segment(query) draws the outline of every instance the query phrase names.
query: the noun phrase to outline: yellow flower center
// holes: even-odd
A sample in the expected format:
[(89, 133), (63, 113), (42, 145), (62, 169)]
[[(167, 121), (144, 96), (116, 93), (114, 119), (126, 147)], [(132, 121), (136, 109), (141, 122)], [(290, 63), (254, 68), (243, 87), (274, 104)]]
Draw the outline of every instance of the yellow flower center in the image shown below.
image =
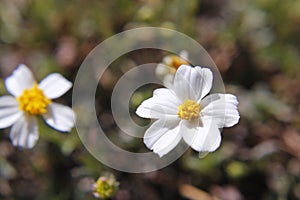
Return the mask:
[(114, 196), (118, 189), (118, 184), (119, 184), (114, 178), (100, 177), (96, 182), (94, 185), (94, 189), (93, 192), (94, 196), (99, 198), (104, 199), (110, 198)]
[(190, 120), (195, 119), (199, 117), (200, 108), (201, 108), (199, 103), (196, 102), (192, 100), (187, 99), (189, 100), (185, 100), (184, 103), (178, 106), (178, 115), (181, 119)]
[(19, 103), (19, 108), (24, 111), (30, 114), (34, 115), (38, 115), (43, 114), (47, 112), (47, 107), (51, 102), (51, 100), (47, 98), (44, 94), (42, 90), (39, 89), (37, 84), (33, 84), (35, 85), (33, 87), (29, 89), (25, 89), (22, 94), (17, 99), (17, 100)]
[(170, 58), (170, 66), (176, 69), (176, 70), (183, 64), (190, 64), (185, 60), (183, 59), (178, 56), (174, 55), (171, 55)]

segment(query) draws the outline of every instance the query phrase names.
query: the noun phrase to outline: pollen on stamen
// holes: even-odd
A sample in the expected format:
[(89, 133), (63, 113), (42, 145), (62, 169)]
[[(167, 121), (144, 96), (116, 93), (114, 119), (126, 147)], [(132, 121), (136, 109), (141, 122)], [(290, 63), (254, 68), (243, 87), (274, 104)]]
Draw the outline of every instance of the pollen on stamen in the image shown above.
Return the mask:
[(33, 84), (35, 85), (33, 87), (29, 89), (25, 89), (22, 94), (17, 99), (17, 100), (19, 104), (19, 108), (23, 111), (30, 114), (35, 115), (45, 114), (47, 112), (47, 108), (48, 106), (51, 102), (51, 100), (46, 97), (41, 89), (39, 89), (37, 84)]
[(184, 103), (178, 106), (178, 110), (177, 114), (181, 119), (190, 120), (194, 119), (199, 118), (200, 112), (201, 107), (200, 104), (192, 100), (188, 100), (190, 99), (186, 100), (185, 99)]

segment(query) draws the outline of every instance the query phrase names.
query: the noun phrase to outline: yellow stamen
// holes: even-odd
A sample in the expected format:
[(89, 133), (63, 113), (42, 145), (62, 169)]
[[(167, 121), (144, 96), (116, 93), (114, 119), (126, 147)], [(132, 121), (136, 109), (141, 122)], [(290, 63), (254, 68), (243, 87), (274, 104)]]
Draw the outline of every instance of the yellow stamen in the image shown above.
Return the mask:
[(199, 103), (196, 102), (192, 100), (187, 99), (189, 100), (185, 100), (184, 103), (178, 106), (178, 115), (181, 119), (190, 120), (195, 119), (199, 117), (200, 108), (201, 108)]
[(119, 182), (118, 182), (112, 177), (106, 177), (102, 176), (96, 181), (93, 187), (93, 192), (94, 196), (101, 199), (105, 199), (113, 197), (117, 191), (118, 190)]
[(177, 70), (181, 65), (185, 64), (189, 64), (188, 62), (180, 57), (175, 55), (171, 55), (170, 57), (170, 61), (169, 65)]
[(29, 89), (25, 89), (22, 94), (17, 99), (17, 100), (19, 103), (19, 108), (24, 111), (30, 114), (34, 115), (38, 115), (43, 114), (47, 112), (47, 107), (51, 102), (51, 100), (46, 97), (41, 89), (39, 89), (37, 84), (35, 83), (33, 87)]

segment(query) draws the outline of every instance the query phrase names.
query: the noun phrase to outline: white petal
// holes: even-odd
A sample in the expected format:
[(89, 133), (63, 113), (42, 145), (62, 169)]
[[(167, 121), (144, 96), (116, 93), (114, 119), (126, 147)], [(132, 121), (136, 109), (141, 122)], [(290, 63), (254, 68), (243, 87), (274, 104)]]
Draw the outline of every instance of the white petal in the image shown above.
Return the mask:
[(18, 103), (14, 97), (10, 96), (4, 96), (0, 97), (0, 128), (5, 128), (10, 126), (16, 122), (22, 115), (22, 112), (20, 111)]
[(172, 60), (171, 56), (165, 56), (162, 61), (164, 64), (165, 62), (165, 64), (170, 66), (172, 62)]
[(211, 94), (203, 99), (200, 103), (202, 108), (200, 115), (202, 119), (210, 119), (214, 121), (217, 125), (219, 128), (226, 127), (230, 127), (238, 123), (240, 117), (239, 114), (237, 106), (238, 106), (238, 101), (236, 97), (236, 96), (229, 94)]
[(175, 75), (174, 82), (174, 90), (178, 97), (183, 101), (190, 99), (195, 101), (200, 102), (201, 99), (208, 94), (211, 89), (213, 80), (213, 75), (211, 70), (207, 68), (203, 68), (198, 66), (197, 67), (193, 67), (186, 65), (182, 65), (177, 71)]
[(10, 136), (12, 143), (14, 146), (18, 146), (26, 148), (32, 148), (36, 143), (38, 139), (38, 130), (37, 121), (35, 117), (33, 116), (25, 116), (25, 115), (21, 117), (13, 126), (10, 133)]
[(65, 132), (69, 132), (74, 126), (75, 122), (75, 114), (72, 109), (66, 106), (59, 104), (55, 103), (51, 103), (48, 107), (47, 109), (48, 111), (47, 113), (43, 115), (43, 117), (48, 125), (55, 129), (59, 131)]
[(66, 93), (72, 86), (72, 83), (66, 79), (61, 75), (57, 73), (53, 73), (55, 74), (51, 74), (44, 78), (39, 84), (39, 88), (42, 90), (43, 90), (45, 96), (50, 99), (54, 99), (59, 97)]
[(152, 150), (156, 153), (161, 157), (168, 153), (169, 152), (174, 148), (175, 148), (181, 139), (181, 136), (179, 132), (179, 125), (178, 127), (179, 120), (173, 120), (167, 121), (163, 120), (159, 120), (155, 122), (151, 125), (151, 126), (146, 132), (144, 138), (144, 142), (148, 148)]
[(161, 119), (163, 120), (158, 120), (153, 123), (147, 130), (144, 136), (144, 142), (146, 146), (150, 149), (153, 149), (154, 144), (158, 141), (161, 136), (171, 129), (174, 129), (174, 127), (178, 126), (180, 119), (174, 120), (165, 120)]
[(186, 50), (182, 50), (182, 52), (181, 50), (179, 54), (180, 58), (181, 58), (187, 61), (188, 61), (189, 54), (188, 53)]
[(165, 88), (158, 88), (153, 91), (153, 97), (160, 99), (169, 100), (175, 103), (176, 104), (180, 104), (181, 102), (176, 96), (176, 95), (172, 90)]
[(186, 143), (187, 143), (195, 150), (199, 152), (210, 152), (214, 151), (220, 146), (221, 140), (221, 136), (220, 132), (218, 128), (214, 122), (210, 120), (196, 121), (193, 122), (189, 121), (183, 120), (180, 124), (180, 131)]
[(165, 87), (173, 90), (173, 86), (174, 76), (173, 74), (167, 74), (163, 79), (163, 86)]
[(180, 104), (180, 102), (172, 91), (168, 89), (162, 88), (158, 89), (156, 89), (153, 94), (153, 97), (146, 100), (142, 102), (142, 103), (137, 109), (135, 113), (141, 117), (148, 118), (155, 118), (155, 119), (159, 118), (163, 118), (167, 117), (172, 118), (178, 118), (177, 111), (178, 113), (178, 107)]
[(167, 65), (163, 64), (164, 63), (159, 63), (156, 68), (155, 70), (155, 74), (159, 77), (162, 78), (169, 73), (170, 73), (172, 72), (172, 68)]
[(5, 83), (6, 88), (11, 95), (16, 96), (16, 97), (21, 95), (23, 93), (24, 89), (32, 88), (35, 82), (35, 80), (32, 73), (28, 68), (26, 65), (22, 64), (16, 68), (10, 76), (6, 78)]

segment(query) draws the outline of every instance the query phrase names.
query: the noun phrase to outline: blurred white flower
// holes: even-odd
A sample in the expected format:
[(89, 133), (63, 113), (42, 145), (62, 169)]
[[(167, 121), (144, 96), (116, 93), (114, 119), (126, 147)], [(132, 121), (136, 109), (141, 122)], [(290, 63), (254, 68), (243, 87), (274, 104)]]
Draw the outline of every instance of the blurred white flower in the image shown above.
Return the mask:
[(172, 83), (176, 72), (179, 67), (184, 64), (188, 65), (189, 64), (188, 59), (188, 52), (184, 50), (180, 52), (179, 55), (169, 55), (164, 57), (161, 63), (158, 64), (155, 71), (156, 75), (162, 80), (165, 86), (170, 86)]
[(13, 96), (4, 96), (0, 97), (0, 128), (6, 128), (12, 126), (10, 133), (10, 138), (14, 146), (18, 146), (26, 148), (32, 148), (36, 143), (38, 139), (38, 129), (36, 116), (41, 115), (49, 126), (59, 131), (66, 132), (70, 131), (74, 125), (75, 121), (75, 114), (71, 108), (52, 102), (52, 100), (61, 96), (67, 92), (72, 87), (72, 83), (67, 80), (58, 73), (51, 74), (46, 77), (38, 84), (35, 80), (31, 71), (25, 65), (21, 64), (14, 71), (5, 81), (6, 90)]
[(219, 147), (221, 140), (220, 128), (226, 127), (230, 127), (238, 123), (239, 119), (239, 113), (237, 108), (238, 102), (236, 96), (229, 94), (213, 94), (207, 95), (210, 91), (212, 87), (213, 77), (212, 71), (208, 68), (194, 67), (183, 65), (177, 71), (174, 78), (172, 89), (163, 88), (157, 89), (153, 92), (153, 97), (146, 100), (138, 107), (136, 112), (140, 117), (157, 119), (146, 132), (144, 136), (144, 142), (147, 147), (155, 152), (161, 157), (176, 147), (182, 138), (188, 144), (195, 150), (199, 152), (210, 152), (214, 151)]

